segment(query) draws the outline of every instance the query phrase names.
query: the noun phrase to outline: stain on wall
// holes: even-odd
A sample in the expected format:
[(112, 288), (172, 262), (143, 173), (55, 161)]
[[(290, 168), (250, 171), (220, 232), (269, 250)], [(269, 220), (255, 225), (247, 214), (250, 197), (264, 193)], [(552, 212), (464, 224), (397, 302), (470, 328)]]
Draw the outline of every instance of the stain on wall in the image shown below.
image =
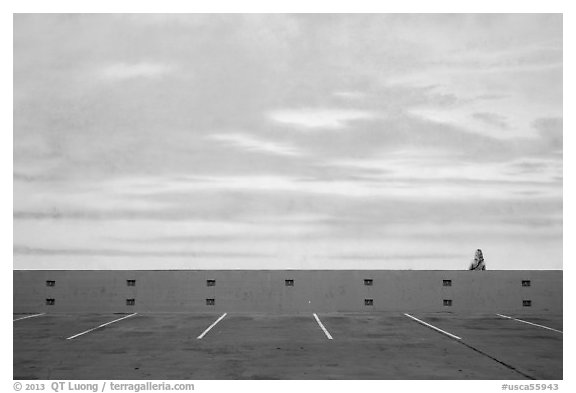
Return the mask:
[[(346, 270), (185, 270), (143, 271), (109, 270), (105, 271), (15, 270), (13, 274), (13, 307), (15, 313), (42, 312), (266, 312), (278, 313), (358, 311), (434, 311), (483, 312), (562, 313), (562, 293), (563, 271), (440, 271)], [(294, 280), (294, 286), (287, 286), (285, 280)], [(46, 299), (54, 299), (54, 305), (46, 305)], [(372, 279), (372, 285), (365, 285), (364, 279)], [(444, 300), (452, 300), (451, 306), (444, 306)], [(523, 306), (524, 300), (530, 300), (530, 307)], [(127, 305), (127, 299), (134, 299), (134, 305)], [(128, 285), (127, 280), (135, 280), (135, 286)], [(48, 286), (45, 281), (55, 281), (54, 286)], [(209, 305), (207, 299), (214, 299), (214, 305)], [(372, 299), (372, 305), (366, 305), (366, 299)], [(215, 280), (215, 285), (208, 285), (208, 280)], [(444, 284), (444, 280), (451, 280), (450, 286)]]

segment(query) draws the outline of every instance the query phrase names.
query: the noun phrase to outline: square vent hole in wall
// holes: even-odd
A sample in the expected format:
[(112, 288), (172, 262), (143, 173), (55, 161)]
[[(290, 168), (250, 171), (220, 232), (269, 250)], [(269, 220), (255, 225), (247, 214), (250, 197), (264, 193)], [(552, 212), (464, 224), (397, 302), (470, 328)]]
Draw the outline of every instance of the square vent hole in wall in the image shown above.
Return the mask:
[(450, 299), (443, 299), (443, 306), (448, 306), (448, 307), (452, 306), (452, 300)]
[(135, 299), (126, 299), (126, 305), (129, 306), (134, 306), (135, 304)]
[(286, 279), (285, 282), (285, 286), (289, 286), (293, 287), (294, 285), (294, 280), (292, 279)]
[(452, 280), (446, 279), (444, 280), (443, 281), (443, 286), (446, 287), (452, 286)]
[(51, 306), (55, 305), (55, 299), (53, 298), (47, 298), (45, 302), (46, 305)]
[(46, 286), (49, 287), (54, 287), (55, 285), (55, 281), (53, 280), (47, 280), (46, 282)]
[(372, 299), (364, 299), (364, 305), (367, 306), (373, 306), (374, 304), (374, 300)]
[(131, 279), (126, 281), (127, 285), (127, 286), (131, 286), (132, 287), (136, 286), (136, 280), (133, 280)]
[(364, 285), (367, 286), (372, 286), (373, 284), (373, 279), (364, 279)]
[(210, 298), (206, 299), (206, 305), (209, 306), (214, 306), (215, 304), (215, 299), (213, 298)]
[(522, 303), (523, 307), (531, 307), (532, 303), (531, 300), (523, 300)]
[(216, 280), (210, 279), (208, 280), (206, 280), (206, 285), (209, 287), (214, 287), (216, 284)]
[(531, 281), (529, 280), (522, 280), (522, 287), (530, 287), (531, 285)]

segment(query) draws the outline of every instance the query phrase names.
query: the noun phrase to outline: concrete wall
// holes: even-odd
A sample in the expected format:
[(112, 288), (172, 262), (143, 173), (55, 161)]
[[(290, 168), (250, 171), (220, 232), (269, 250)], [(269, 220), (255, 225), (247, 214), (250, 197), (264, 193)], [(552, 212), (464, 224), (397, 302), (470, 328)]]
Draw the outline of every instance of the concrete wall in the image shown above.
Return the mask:
[[(282, 313), (344, 311), (436, 311), (483, 312), (562, 313), (562, 271), (405, 271), (383, 270), (231, 270), (114, 271), (13, 271), (14, 312), (155, 312), (162, 311), (195, 312), (215, 311), (220, 312), (236, 312), (241, 311)], [(208, 287), (206, 282), (209, 278), (217, 281), (215, 287)], [(285, 286), (285, 279), (294, 279), (294, 287)], [(135, 306), (127, 306), (125, 301), (130, 298), (135, 298)], [(452, 307), (443, 306), (443, 299), (452, 299)], [(531, 287), (522, 287), (521, 280), (531, 280)], [(208, 298), (215, 298), (215, 306), (205, 305)], [(47, 298), (55, 298), (55, 304), (51, 306), (45, 304)], [(373, 279), (373, 286), (364, 286), (364, 279)], [(136, 280), (136, 287), (127, 286), (126, 280)], [(373, 299), (373, 306), (365, 306), (364, 299)], [(531, 307), (523, 307), (522, 300), (531, 300)], [(46, 280), (55, 280), (55, 287), (46, 286)], [(443, 280), (452, 280), (452, 286), (443, 286)]]

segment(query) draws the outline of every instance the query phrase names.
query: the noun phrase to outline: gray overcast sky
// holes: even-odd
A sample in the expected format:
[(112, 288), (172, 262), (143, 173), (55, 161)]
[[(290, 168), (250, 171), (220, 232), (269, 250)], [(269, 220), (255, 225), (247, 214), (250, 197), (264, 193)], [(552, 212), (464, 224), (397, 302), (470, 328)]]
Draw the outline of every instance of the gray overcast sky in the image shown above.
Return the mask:
[(484, 251), (488, 269), (562, 269), (562, 15), (486, 15), (320, 15), (15, 15), (14, 26), (14, 263), (16, 269), (311, 268), (465, 269), (479, 247)]

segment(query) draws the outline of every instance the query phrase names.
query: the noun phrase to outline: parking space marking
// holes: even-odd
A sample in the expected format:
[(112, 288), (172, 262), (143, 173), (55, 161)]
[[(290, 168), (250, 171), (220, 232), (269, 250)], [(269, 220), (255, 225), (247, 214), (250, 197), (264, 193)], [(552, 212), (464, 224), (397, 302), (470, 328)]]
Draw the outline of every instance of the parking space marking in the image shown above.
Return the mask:
[(45, 313), (40, 313), (38, 314), (30, 315), (19, 318), (13, 320), (13, 322), (26, 319), (40, 316), (45, 315)]
[(500, 314), (495, 314), (503, 318), (505, 318), (528, 324), (546, 329), (554, 331), (559, 333), (563, 333), (562, 331), (552, 328), (542, 325), (519, 319), (504, 315)]
[(224, 318), (227, 314), (227, 313), (222, 314), (217, 320), (208, 327), (201, 335), (196, 338), (198, 339), (202, 339), (212, 328)]
[(438, 328), (415, 317), (409, 314), (405, 313), (403, 314), (419, 323), (448, 336), (457, 340), (456, 342), (472, 350), (481, 355), (485, 356), (494, 361), (519, 374), (528, 379), (534, 380), (536, 378), (518, 369), (512, 365), (507, 363), (488, 353), (464, 341), (462, 338)]
[(68, 340), (70, 340), (83, 335), (91, 332), (111, 324), (127, 318), (137, 315), (139, 313), (135, 313), (128, 315), (112, 321), (102, 324), (96, 327), (66, 338)]
[(318, 324), (325, 334), (329, 340), (332, 340), (333, 338), (324, 326), (320, 320), (316, 313), (313, 313), (313, 315), (316, 320)]
[(419, 323), (424, 325), (430, 328), (457, 340), (461, 340), (461, 337), (459, 337), (434, 326), (419, 319), (409, 314), (405, 313), (403, 314)]

